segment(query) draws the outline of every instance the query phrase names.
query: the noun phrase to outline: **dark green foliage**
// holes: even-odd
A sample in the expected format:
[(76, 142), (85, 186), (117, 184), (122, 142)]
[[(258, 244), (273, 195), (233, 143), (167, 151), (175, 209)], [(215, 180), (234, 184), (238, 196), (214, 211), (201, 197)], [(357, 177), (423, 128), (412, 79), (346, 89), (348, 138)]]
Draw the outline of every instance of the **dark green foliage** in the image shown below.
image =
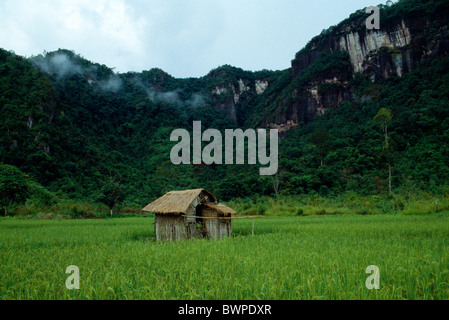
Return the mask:
[(28, 186), (25, 174), (15, 167), (10, 165), (0, 164), (0, 205), (3, 210), (3, 214), (6, 215), (8, 207), (15, 204), (19, 204), (25, 202), (28, 195)]
[[(388, 160), (393, 162), (393, 188), (399, 192), (404, 184), (412, 184), (421, 189), (428, 190), (434, 185), (446, 185), (449, 178), (449, 136), (448, 132), (449, 118), (448, 100), (449, 92), (446, 80), (449, 69), (449, 58), (424, 64), (411, 73), (399, 78), (373, 83), (359, 75), (354, 79), (354, 91), (362, 90), (364, 96), (370, 96), (369, 102), (346, 102), (341, 104), (339, 109), (328, 110), (325, 115), (316, 117), (315, 121), (292, 131), (281, 144), (281, 167), (285, 170), (284, 189), (291, 193), (298, 193), (314, 191), (323, 192), (322, 187), (327, 186), (327, 192), (334, 193), (351, 190), (360, 193), (372, 193), (388, 191)], [(385, 149), (385, 131), (372, 121), (378, 112), (381, 106), (388, 106), (394, 116), (388, 128), (389, 148)], [(328, 136), (329, 143), (327, 152), (319, 148), (325, 131)], [(323, 155), (323, 166), (319, 168), (320, 160)]]
[(340, 92), (343, 85), (340, 83), (330, 83), (326, 82), (320, 84), (318, 90), (319, 95), (323, 96), (327, 94), (331, 94)]
[(56, 204), (58, 199), (57, 198), (55, 194), (47, 190), (46, 188), (39, 184), (33, 181), (28, 181), (29, 190), (31, 202), (40, 207), (46, 207), (51, 206)]
[(111, 216), (113, 215), (113, 210), (115, 206), (124, 200), (125, 196), (124, 186), (117, 179), (113, 177), (109, 177), (104, 181), (100, 190), (100, 194), (98, 200), (108, 206), (110, 210)]
[[(95, 202), (101, 200), (111, 208), (120, 202), (139, 209), (169, 190), (205, 187), (224, 201), (239, 197), (311, 194), (332, 198), (344, 192), (367, 194), (385, 193), (388, 189), (388, 164), (392, 163), (392, 185), (395, 193), (404, 190), (437, 190), (449, 180), (449, 58), (425, 62), (413, 71), (400, 78), (372, 82), (369, 75), (353, 74), (348, 53), (337, 51), (330, 53), (323, 52), (301, 72), (293, 74), (292, 70), (251, 72), (227, 65), (215, 69), (202, 78), (176, 79), (158, 68), (138, 73), (117, 74), (106, 66), (91, 62), (68, 50), (61, 50), (26, 59), (0, 48), (0, 162), (16, 166), (36, 182), (30, 184), (31, 202), (50, 207), (61, 196)], [(170, 150), (176, 144), (170, 141), (170, 133), (177, 128), (184, 128), (191, 132), (193, 121), (202, 121), (203, 128), (228, 129), (262, 127), (267, 120), (283, 115), (294, 100), (293, 91), (309, 84), (318, 85), (318, 93), (323, 96), (337, 94), (348, 88), (354, 99), (340, 103), (338, 108), (330, 109), (307, 124), (303, 123), (285, 133), (280, 143), (279, 172), (275, 179), (260, 177), (257, 166), (189, 165), (174, 166), (170, 161)], [(411, 19), (418, 14), (435, 18), (438, 25), (441, 12), (447, 12), (447, 1), (402, 0), (390, 7), (381, 5), (382, 24), (391, 24), (399, 18)], [(389, 108), (393, 116), (388, 127), (388, 153), (384, 147), (385, 138), (381, 128), (372, 121), (381, 108)], [(332, 27), (314, 39), (299, 53), (307, 53), (312, 45), (318, 48), (338, 33), (338, 27)], [(361, 9), (341, 24), (362, 25), (367, 15)], [(255, 80), (267, 81), (269, 85), (261, 95), (255, 92)], [(82, 217), (89, 214), (88, 210), (73, 208), (71, 214)], [(26, 196), (20, 193), (14, 201), (21, 202)], [(265, 208), (261, 205), (255, 213), (264, 214)], [(423, 46), (431, 34), (423, 34)], [(120, 177), (120, 181), (105, 179), (110, 176)], [(235, 103), (235, 93), (239, 94), (239, 103)], [(323, 81), (338, 77), (338, 82)], [(229, 116), (233, 107), (235, 120)], [(217, 88), (224, 90), (220, 95)]]
[(335, 77), (344, 78), (350, 78), (352, 75), (352, 67), (350, 61), (349, 56), (347, 52), (339, 51), (331, 53), (323, 53), (318, 60), (313, 63), (297, 77), (294, 81), (294, 86), (297, 87), (304, 85), (312, 81), (319, 81), (324, 79), (330, 74)]
[[(25, 115), (31, 107), (21, 101), (20, 97), (6, 96), (19, 83), (13, 84), (9, 73), (0, 79), (5, 87), (1, 112), (5, 114), (2, 123), (2, 161), (15, 164), (49, 189), (77, 198), (99, 199), (96, 191), (101, 189), (103, 177), (114, 173), (120, 176), (128, 204), (138, 207), (172, 189), (206, 187), (225, 200), (255, 194), (274, 195), (276, 191), (270, 180), (259, 177), (257, 168), (249, 166), (172, 166), (169, 160), (170, 149), (174, 144), (169, 141), (170, 132), (177, 127), (190, 129), (194, 120), (201, 120), (204, 128), (234, 128), (238, 127), (225, 113), (207, 104), (201, 107), (183, 106), (149, 99), (145, 87), (134, 83), (155, 80), (161, 86), (167, 85), (171, 90), (189, 81), (174, 79), (159, 70), (151, 70), (142, 77), (137, 74), (121, 75), (123, 83), (121, 91), (114, 94), (88, 83), (82, 75), (74, 74), (66, 78), (51, 81), (19, 57), (3, 52), (3, 57), (13, 61), (13, 68), (24, 68), (22, 75), (33, 74), (47, 84), (37, 96), (51, 94), (54, 114), (46, 112), (41, 114), (40, 126), (27, 127)], [(338, 109), (329, 111), (312, 122), (294, 129), (281, 141), (279, 188), (283, 193), (296, 194), (315, 192), (328, 196), (350, 190), (362, 193), (385, 192), (387, 172), (382, 157), (382, 131), (371, 121), (381, 106), (389, 106), (395, 116), (391, 123), (390, 139), (396, 151), (392, 185), (399, 187), (404, 183), (413, 183), (423, 189), (443, 183), (449, 176), (447, 163), (449, 130), (447, 99), (449, 95), (448, 59), (426, 64), (402, 78), (373, 83), (361, 75), (356, 75), (350, 85), (359, 96), (371, 97), (368, 102), (343, 102)], [(318, 76), (326, 69), (345, 70), (348, 59), (339, 53), (323, 57), (296, 81), (305, 81)], [(259, 99), (280, 96), (282, 85), (291, 82), (289, 72), (275, 74), (267, 72), (275, 81)], [(255, 123), (257, 106), (248, 105), (248, 109), (241, 112), (239, 125)], [(44, 203), (51, 202), (52, 194), (43, 192)], [(35, 138), (38, 133), (43, 142), (36, 144)], [(185, 97), (193, 96), (183, 87)], [(220, 71), (230, 72), (228, 66)], [(37, 127), (38, 132), (29, 133)], [(43, 110), (48, 107), (43, 103)]]

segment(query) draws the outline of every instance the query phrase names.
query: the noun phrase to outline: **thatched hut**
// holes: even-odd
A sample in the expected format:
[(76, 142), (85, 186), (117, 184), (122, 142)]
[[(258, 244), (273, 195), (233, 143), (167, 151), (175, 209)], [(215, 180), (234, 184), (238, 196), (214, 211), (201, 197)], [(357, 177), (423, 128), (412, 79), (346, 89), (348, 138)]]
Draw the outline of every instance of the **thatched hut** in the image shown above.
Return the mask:
[(144, 212), (155, 213), (155, 228), (156, 240), (161, 241), (168, 241), (195, 238), (208, 238), (219, 239), (232, 235), (232, 220), (229, 218), (236, 213), (234, 210), (218, 202), (217, 198), (205, 189), (193, 189), (195, 190), (175, 191), (169, 192), (144, 208)]

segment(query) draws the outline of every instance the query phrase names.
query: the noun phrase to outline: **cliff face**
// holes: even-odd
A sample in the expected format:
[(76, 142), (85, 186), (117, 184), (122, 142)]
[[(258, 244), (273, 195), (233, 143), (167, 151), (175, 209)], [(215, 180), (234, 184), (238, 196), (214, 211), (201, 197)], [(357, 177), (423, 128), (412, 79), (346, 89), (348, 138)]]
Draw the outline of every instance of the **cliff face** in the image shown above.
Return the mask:
[[(349, 83), (353, 76), (358, 73), (368, 76), (374, 81), (403, 75), (413, 70), (419, 63), (428, 58), (432, 59), (447, 56), (449, 49), (448, 15), (440, 12), (434, 17), (417, 17), (398, 20), (391, 20), (381, 26), (381, 30), (368, 30), (363, 27), (366, 17), (359, 14), (359, 18), (343, 23), (324, 32), (309, 43), (306, 48), (298, 53), (292, 63), (292, 82), (283, 94), (287, 98), (277, 101), (277, 105), (270, 109), (276, 111), (264, 118), (263, 125), (284, 130), (296, 125), (301, 121), (306, 122), (312, 121), (316, 114), (323, 114), (327, 109), (339, 107), (340, 102), (356, 98)], [(351, 75), (345, 74), (331, 68), (318, 76), (310, 79), (305, 83), (294, 80), (300, 78), (326, 55), (333, 54), (340, 51), (345, 52), (351, 66)], [(326, 88), (332, 90), (322, 90)]]
[[(268, 79), (258, 79), (254, 80), (240, 78), (233, 82), (217, 84), (209, 93), (216, 110), (225, 110), (227, 114), (233, 121), (237, 122), (237, 105), (248, 105), (252, 104), (256, 97), (263, 94), (269, 85)], [(228, 75), (223, 75), (223, 80), (227, 79)]]
[[(354, 73), (365, 73), (376, 70), (379, 76), (387, 78), (396, 75), (400, 76), (405, 72), (412, 69), (412, 60), (410, 46), (412, 42), (412, 38), (410, 30), (402, 20), (401, 23), (390, 29), (367, 31), (369, 30), (362, 30), (352, 31), (353, 27), (349, 25), (342, 27), (336, 34), (325, 41), (325, 43), (312, 43), (310, 51), (299, 54), (297, 58), (292, 63), (293, 77), (297, 75), (320, 57), (323, 52), (331, 52), (339, 50), (348, 52)], [(383, 59), (379, 59), (379, 54), (386, 51), (390, 57), (383, 55)]]
[[(370, 70), (379, 71), (381, 76), (388, 77), (395, 75), (401, 76), (405, 70), (412, 70), (410, 50), (405, 47), (411, 44), (411, 35), (410, 30), (405, 24), (403, 20), (400, 25), (398, 25), (392, 30), (383, 30), (367, 32), (351, 32), (339, 38), (339, 48), (349, 53), (352, 65), (355, 73), (359, 72), (363, 73)], [(380, 48), (392, 49), (387, 51), (389, 57), (384, 61), (377, 59)]]
[(244, 126), (259, 98), (263, 97), (265, 92), (272, 84), (275, 80), (279, 72), (265, 70), (257, 72), (246, 71), (242, 69), (227, 65), (225, 65), (211, 71), (208, 75), (200, 79), (202, 84), (202, 92), (208, 105), (216, 110), (220, 110), (225, 111), (228, 117), (235, 123), (239, 125)]

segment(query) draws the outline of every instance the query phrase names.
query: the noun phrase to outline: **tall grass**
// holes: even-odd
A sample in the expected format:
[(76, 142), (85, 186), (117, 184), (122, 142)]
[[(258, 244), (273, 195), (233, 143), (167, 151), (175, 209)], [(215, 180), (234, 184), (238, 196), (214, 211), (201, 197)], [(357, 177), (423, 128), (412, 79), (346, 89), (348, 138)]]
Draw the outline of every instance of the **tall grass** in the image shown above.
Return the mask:
[[(49, 205), (45, 205), (41, 203), (30, 200), (23, 205), (17, 206), (11, 210), (10, 214), (16, 216), (23, 218), (34, 218), (47, 220), (48, 219), (85, 219), (106, 218), (110, 217), (110, 209), (103, 204), (92, 202), (88, 202), (65, 199), (58, 199), (60, 200)], [(141, 216), (140, 208), (130, 208), (117, 206), (114, 210), (114, 216)]]
[(449, 210), (449, 190), (445, 190), (436, 195), (431, 193), (419, 192), (388, 195), (375, 195), (363, 196), (350, 192), (331, 197), (323, 197), (317, 194), (311, 195), (289, 196), (279, 196), (278, 198), (266, 197), (255, 197), (242, 199), (238, 199), (228, 202), (229, 205), (242, 215), (257, 215), (257, 214), (270, 216), (323, 215), (348, 215), (352, 214), (367, 215), (394, 213), (400, 213), (408, 215), (436, 213)]
[[(137, 218), (94, 220), (21, 220), (14, 218), (0, 218), (0, 299), (240, 299), (449, 299), (449, 212), (418, 216), (394, 215), (360, 216), (317, 216), (256, 219), (255, 236), (251, 236), (252, 220), (234, 220), (234, 236), (221, 241), (193, 240), (168, 243), (154, 242), (154, 218)], [(80, 290), (69, 290), (64, 286), (68, 275), (64, 273), (68, 265), (77, 265), (80, 269)], [(377, 265), (380, 269), (380, 290), (367, 290), (365, 268), (370, 265)]]
[[(332, 196), (323, 197), (318, 194), (300, 195), (296, 196), (282, 195), (275, 198), (267, 196), (257, 196), (235, 199), (226, 203), (241, 215), (290, 216), (335, 215), (349, 215), (353, 214), (366, 215), (393, 213), (400, 213), (408, 215), (416, 215), (436, 213), (449, 210), (449, 188), (441, 187), (439, 191), (434, 193), (415, 190), (402, 190), (400, 194), (386, 195), (359, 195), (353, 192), (349, 192)], [(75, 218), (79, 219), (94, 218), (106, 218), (110, 216), (109, 209), (106, 205), (93, 202), (56, 198), (51, 201), (40, 201), (38, 197), (32, 197), (24, 204), (8, 210), (10, 214), (26, 218), (55, 219)], [(114, 210), (114, 215), (131, 216), (136, 216), (141, 213), (141, 207), (123, 207), (117, 206)]]

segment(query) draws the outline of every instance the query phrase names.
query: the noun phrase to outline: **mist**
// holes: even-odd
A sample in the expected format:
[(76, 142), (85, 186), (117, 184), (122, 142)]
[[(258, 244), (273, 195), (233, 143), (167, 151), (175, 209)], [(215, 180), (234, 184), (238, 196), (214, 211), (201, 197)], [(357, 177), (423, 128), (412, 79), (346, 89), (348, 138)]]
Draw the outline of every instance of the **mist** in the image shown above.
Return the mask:
[(196, 108), (201, 107), (207, 104), (207, 102), (203, 95), (196, 93), (194, 93), (190, 99), (186, 101), (186, 105), (191, 106), (189, 107)]
[(65, 54), (61, 53), (57, 53), (49, 58), (32, 58), (31, 60), (34, 65), (38, 67), (41, 71), (50, 75), (56, 76), (57, 79), (62, 79), (62, 78), (76, 74), (82, 74), (83, 72), (82, 67), (73, 62), (71, 58)]
[(180, 99), (179, 94), (180, 90), (171, 91), (167, 92), (159, 92), (155, 90), (152, 88), (148, 89), (147, 90), (146, 88), (149, 99), (153, 102), (163, 102), (169, 104), (177, 105), (182, 107), (185, 103)]
[(116, 93), (121, 89), (123, 84), (123, 80), (117, 75), (113, 75), (107, 80), (98, 82), (98, 84), (103, 91), (112, 92), (112, 93)]

